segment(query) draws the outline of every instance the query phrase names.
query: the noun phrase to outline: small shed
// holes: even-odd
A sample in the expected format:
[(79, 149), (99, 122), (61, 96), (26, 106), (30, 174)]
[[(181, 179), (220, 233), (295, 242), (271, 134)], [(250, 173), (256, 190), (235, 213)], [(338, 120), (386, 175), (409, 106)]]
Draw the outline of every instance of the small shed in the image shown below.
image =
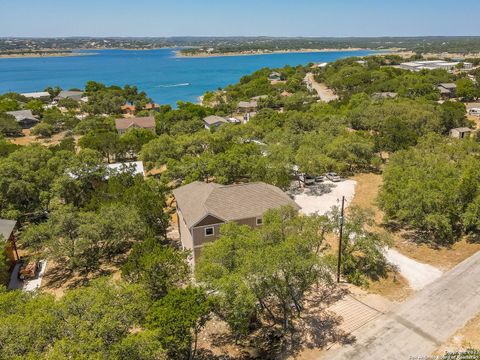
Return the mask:
[(473, 131), (472, 129), (466, 127), (463, 127), (459, 128), (455, 128), (450, 130), (450, 137), (460, 139), (466, 138), (470, 137)]

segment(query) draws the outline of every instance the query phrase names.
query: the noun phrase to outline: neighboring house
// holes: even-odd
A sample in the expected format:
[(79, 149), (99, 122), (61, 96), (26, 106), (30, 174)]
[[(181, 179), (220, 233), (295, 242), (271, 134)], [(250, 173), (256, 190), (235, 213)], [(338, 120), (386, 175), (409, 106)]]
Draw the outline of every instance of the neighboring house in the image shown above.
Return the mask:
[(122, 114), (129, 115), (135, 115), (136, 109), (137, 108), (133, 105), (129, 104), (126, 104), (121, 106), (121, 110)]
[(451, 98), (455, 98), (456, 94), (456, 84), (454, 83), (442, 83), (438, 85), (438, 90), (440, 91), (442, 98), (446, 98), (447, 99)]
[[(123, 114), (134, 115), (136, 115), (135, 114), (137, 110), (135, 105), (131, 104), (126, 104), (121, 106), (121, 110)], [(144, 110), (148, 111), (152, 110), (157, 111), (161, 108), (159, 104), (151, 103), (146, 103), (140, 110), (140, 111)]]
[(81, 101), (83, 97), (83, 92), (81, 91), (71, 90), (73, 91), (61, 91), (55, 98), (56, 101), (63, 99), (70, 99), (78, 101)]
[(141, 128), (149, 130), (155, 134), (155, 126), (156, 128), (155, 118), (152, 116), (149, 117), (127, 118), (121, 118), (115, 120), (115, 125), (117, 130), (119, 134), (122, 134), (133, 128)]
[(272, 72), (268, 77), (269, 80), (272, 81), (281, 81), (282, 79), (281, 74), (277, 72)]
[(150, 110), (159, 111), (160, 109), (160, 105), (155, 103), (146, 103), (142, 108), (142, 110)]
[(24, 129), (28, 129), (32, 127), (38, 123), (39, 121), (33, 114), (31, 110), (16, 110), (18, 111), (13, 111), (5, 112), (8, 114), (14, 116), (18, 124)]
[(3, 247), (6, 255), (11, 264), (17, 260), (18, 260), (18, 256), (15, 243), (14, 230), (16, 226), (16, 221), (12, 220), (0, 219), (0, 235), (1, 239), (4, 243)]
[(317, 63), (312, 66), (314, 68), (324, 68), (329, 64), (326, 62), (322, 62), (324, 63)]
[(256, 112), (257, 110), (258, 104), (256, 100), (253, 100), (249, 101), (240, 101), (237, 106), (237, 111), (240, 113), (245, 113)]
[(30, 93), (21, 93), (20, 95), (30, 99), (36, 99), (44, 101), (50, 100), (50, 94), (47, 92), (32, 92)]
[(222, 185), (214, 183), (206, 183), (197, 181), (181, 187), (173, 191), (177, 205), (177, 213), (180, 236), (183, 248), (191, 250), (193, 257), (193, 265), (198, 259), (203, 245), (218, 239), (221, 225), (227, 222), (234, 222), (254, 228), (262, 225), (264, 213), (268, 210), (290, 205), (299, 211), (299, 206), (280, 189), (274, 186), (259, 182), (255, 183), (230, 185)]
[(206, 129), (211, 129), (219, 126), (226, 123), (229, 123), (229, 119), (228, 121), (226, 118), (214, 115), (209, 115), (211, 116), (206, 117), (203, 119), (204, 125)]
[(473, 130), (469, 128), (465, 127), (461, 127), (463, 128), (455, 128), (450, 130), (450, 137), (455, 138), (461, 139), (470, 137), (473, 132)]
[(134, 162), (130, 162), (118, 163), (108, 164), (107, 167), (108, 174), (106, 177), (107, 180), (111, 175), (115, 175), (132, 171), (132, 175), (134, 176), (139, 175), (145, 176), (144, 168), (143, 163), (142, 161), (138, 161)]

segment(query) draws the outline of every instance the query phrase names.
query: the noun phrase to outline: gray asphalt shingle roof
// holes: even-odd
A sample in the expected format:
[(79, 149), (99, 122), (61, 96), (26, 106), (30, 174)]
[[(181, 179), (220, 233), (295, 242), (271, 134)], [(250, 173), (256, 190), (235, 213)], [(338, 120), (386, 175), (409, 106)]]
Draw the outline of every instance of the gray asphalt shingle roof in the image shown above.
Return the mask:
[(224, 221), (232, 221), (262, 216), (267, 210), (289, 205), (299, 210), (299, 206), (286, 194), (280, 189), (274, 186), (260, 182), (244, 184), (226, 185), (221, 185), (213, 183), (193, 182), (193, 183), (183, 186), (173, 191), (175, 197), (177, 202), (177, 206), (180, 210), (188, 227), (192, 227), (207, 215), (212, 215)]
[(2, 241), (7, 241), (10, 237), (16, 225), (16, 221), (12, 220), (0, 219), (0, 234), (4, 236), (3, 237)]
[(214, 115), (210, 115), (210, 116), (204, 118), (203, 120), (206, 124), (210, 126), (213, 125), (225, 123), (228, 123), (228, 120), (222, 117)]
[(19, 110), (15, 111), (10, 111), (6, 112), (6, 113), (15, 117), (17, 122), (27, 119), (37, 120), (34, 116), (31, 110)]
[(124, 130), (128, 129), (133, 126), (135, 126), (148, 129), (151, 128), (155, 128), (156, 124), (155, 123), (155, 118), (152, 116), (148, 117), (127, 118), (123, 118), (115, 119), (115, 125), (117, 130)]

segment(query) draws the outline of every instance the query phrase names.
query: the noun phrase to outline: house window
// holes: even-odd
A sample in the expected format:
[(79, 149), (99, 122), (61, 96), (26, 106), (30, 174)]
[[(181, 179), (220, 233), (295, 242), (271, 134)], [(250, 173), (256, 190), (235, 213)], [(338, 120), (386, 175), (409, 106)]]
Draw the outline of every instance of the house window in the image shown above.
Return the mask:
[(205, 229), (205, 236), (213, 236), (214, 234), (214, 228), (212, 227), (208, 227), (206, 228)]
[(256, 218), (256, 225), (258, 226), (263, 225), (263, 219), (261, 218)]

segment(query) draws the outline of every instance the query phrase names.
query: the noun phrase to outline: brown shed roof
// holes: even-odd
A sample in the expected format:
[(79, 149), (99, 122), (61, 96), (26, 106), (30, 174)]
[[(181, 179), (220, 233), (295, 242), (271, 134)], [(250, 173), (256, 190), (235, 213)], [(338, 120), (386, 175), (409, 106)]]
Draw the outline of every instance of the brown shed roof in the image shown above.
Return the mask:
[(209, 214), (225, 221), (232, 221), (262, 216), (267, 210), (289, 205), (299, 210), (299, 206), (286, 194), (280, 189), (274, 186), (260, 182), (244, 184), (226, 185), (221, 185), (213, 183), (194, 182), (181, 187), (173, 191), (177, 202), (177, 208), (179, 208), (189, 229)]
[(134, 126), (144, 128), (155, 128), (155, 118), (152, 116), (148, 117), (128, 118), (123, 118), (115, 119), (115, 125), (117, 130), (124, 130), (129, 129), (129, 128)]

